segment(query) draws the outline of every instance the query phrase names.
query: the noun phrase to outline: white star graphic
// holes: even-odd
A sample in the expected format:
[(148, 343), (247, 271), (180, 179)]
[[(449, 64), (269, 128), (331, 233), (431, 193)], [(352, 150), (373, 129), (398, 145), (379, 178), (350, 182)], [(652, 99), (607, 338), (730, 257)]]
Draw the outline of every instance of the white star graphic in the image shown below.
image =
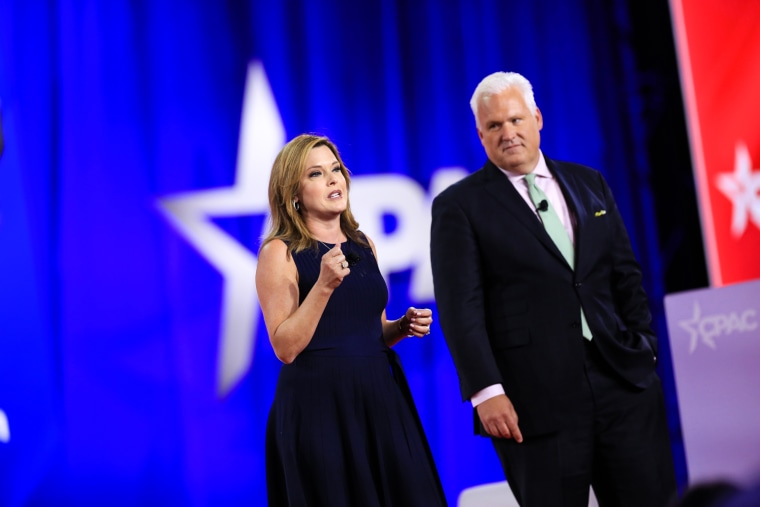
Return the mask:
[(731, 230), (732, 234), (735, 238), (741, 237), (746, 229), (749, 217), (760, 230), (760, 174), (760, 170), (753, 171), (749, 151), (744, 143), (739, 142), (736, 147), (734, 173), (719, 173), (716, 178), (716, 186), (733, 202), (733, 210)]
[(700, 334), (702, 335), (702, 341), (708, 346), (713, 349), (716, 349), (716, 343), (712, 337), (705, 333), (701, 333), (702, 320), (701, 309), (698, 301), (694, 301), (694, 310), (692, 318), (688, 320), (683, 320), (679, 322), (679, 326), (690, 333), (690, 342), (689, 353), (693, 353), (697, 346), (699, 340)]
[(224, 277), (220, 339), (217, 370), (217, 391), (220, 396), (226, 395), (246, 374), (253, 360), (253, 346), (259, 312), (254, 280), (257, 263), (255, 255), (211, 221), (210, 217), (228, 217), (268, 213), (268, 179), (273, 161), (285, 142), (284, 127), (263, 67), (259, 62), (252, 62), (248, 69), (240, 130), (235, 184), (230, 187), (189, 192), (158, 199), (159, 207), (178, 230)]
[(10, 440), (10, 429), (7, 416), (4, 411), (0, 408), (0, 442), (4, 443), (8, 443)]

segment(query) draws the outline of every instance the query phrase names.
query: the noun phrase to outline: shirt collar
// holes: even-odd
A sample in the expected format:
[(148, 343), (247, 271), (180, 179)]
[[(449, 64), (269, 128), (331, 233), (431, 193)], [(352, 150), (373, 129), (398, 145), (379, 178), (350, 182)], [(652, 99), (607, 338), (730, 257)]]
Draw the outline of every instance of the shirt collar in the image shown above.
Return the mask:
[[(553, 178), (552, 174), (549, 170), (542, 152), (539, 149), (539, 158), (536, 166), (532, 172), (540, 177)], [(515, 184), (522, 179), (524, 179), (525, 175), (521, 173), (519, 173), (500, 168), (498, 169), (505, 174), (509, 179), (511, 183)]]

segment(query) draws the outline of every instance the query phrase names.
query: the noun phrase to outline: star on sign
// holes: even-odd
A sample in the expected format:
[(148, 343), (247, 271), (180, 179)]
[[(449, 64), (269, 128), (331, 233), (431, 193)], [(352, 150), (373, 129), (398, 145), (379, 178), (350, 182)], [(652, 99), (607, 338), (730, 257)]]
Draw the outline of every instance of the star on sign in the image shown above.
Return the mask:
[(259, 312), (256, 290), (254, 282), (257, 260), (254, 254), (210, 220), (211, 217), (228, 217), (268, 213), (268, 175), (276, 155), (285, 143), (284, 127), (262, 64), (253, 61), (248, 68), (240, 131), (235, 182), (233, 186), (182, 193), (159, 199), (159, 207), (177, 230), (222, 274), (224, 281), (220, 337), (217, 370), (217, 393), (222, 396), (226, 395), (248, 371), (253, 359), (253, 345)]
[(732, 235), (736, 238), (741, 237), (745, 231), (750, 218), (757, 228), (760, 229), (760, 170), (754, 171), (748, 149), (744, 143), (740, 142), (736, 145), (734, 173), (719, 173), (716, 178), (716, 184), (720, 191), (732, 201), (733, 209), (731, 229)]
[(694, 308), (692, 318), (688, 320), (683, 320), (678, 323), (680, 327), (690, 333), (690, 342), (689, 353), (693, 353), (697, 347), (700, 336), (702, 333), (702, 341), (708, 346), (713, 349), (716, 349), (716, 344), (712, 337), (699, 331), (702, 323), (702, 319), (701, 308), (698, 301), (694, 301)]

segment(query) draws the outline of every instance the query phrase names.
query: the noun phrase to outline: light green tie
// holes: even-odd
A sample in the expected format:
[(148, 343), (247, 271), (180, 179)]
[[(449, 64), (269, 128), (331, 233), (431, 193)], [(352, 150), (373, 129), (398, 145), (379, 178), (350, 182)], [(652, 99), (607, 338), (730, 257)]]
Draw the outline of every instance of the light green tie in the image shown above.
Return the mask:
[[(530, 197), (536, 207), (539, 211), (540, 218), (547, 232), (570, 266), (574, 269), (574, 248), (571, 240), (566, 230), (560, 220), (552, 205), (545, 194), (535, 183), (536, 174), (530, 173), (525, 176)], [(591, 340), (592, 335), (582, 308), (581, 309), (581, 316), (582, 334), (586, 339)]]

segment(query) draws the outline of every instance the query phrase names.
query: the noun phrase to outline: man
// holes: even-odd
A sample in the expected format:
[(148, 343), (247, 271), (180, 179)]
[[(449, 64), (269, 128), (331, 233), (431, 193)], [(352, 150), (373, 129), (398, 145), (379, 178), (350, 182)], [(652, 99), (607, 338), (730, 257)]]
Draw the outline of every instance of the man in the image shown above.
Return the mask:
[(491, 437), (512, 491), (522, 506), (587, 506), (590, 484), (601, 506), (659, 507), (669, 502), (676, 489), (661, 387), (655, 369), (658, 342), (650, 327), (651, 315), (641, 283), (641, 273), (612, 194), (601, 174), (585, 166), (551, 160), (540, 152), (540, 131), (544, 125), (529, 82), (520, 74), (499, 72), (486, 77), (475, 90), (471, 102), (478, 134), (489, 160), (481, 169), (443, 191), (434, 201), (432, 210), (431, 255), (436, 299), (441, 325), (459, 375), (462, 397), (474, 404), (479, 432)]

